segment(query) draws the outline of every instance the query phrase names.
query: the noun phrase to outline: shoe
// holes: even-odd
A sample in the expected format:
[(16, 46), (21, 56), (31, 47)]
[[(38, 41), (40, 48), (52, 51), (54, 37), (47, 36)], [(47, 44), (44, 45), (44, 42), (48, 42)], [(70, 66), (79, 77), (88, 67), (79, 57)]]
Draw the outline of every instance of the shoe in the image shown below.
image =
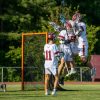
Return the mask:
[(49, 91), (45, 92), (46, 97), (48, 95), (50, 95), (50, 91)]
[(53, 90), (51, 94), (51, 95), (55, 96), (56, 95), (56, 91)]
[(70, 74), (75, 74), (77, 72), (75, 70), (71, 70)]
[(49, 95), (47, 92), (45, 94), (46, 96)]
[(72, 71), (71, 71), (64, 77), (67, 77), (71, 75), (76, 73), (76, 71), (74, 70)]
[(66, 74), (65, 78), (66, 77), (70, 76), (70, 72), (67, 74)]

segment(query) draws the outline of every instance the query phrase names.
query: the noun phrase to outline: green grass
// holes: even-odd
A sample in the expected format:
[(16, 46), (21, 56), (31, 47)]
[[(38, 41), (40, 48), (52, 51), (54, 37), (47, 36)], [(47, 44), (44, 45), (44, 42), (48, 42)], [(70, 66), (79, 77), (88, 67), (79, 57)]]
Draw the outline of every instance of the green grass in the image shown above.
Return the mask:
[(5, 92), (0, 92), (0, 100), (100, 100), (100, 85), (65, 85), (64, 88), (68, 89), (65, 91), (57, 91), (57, 95), (55, 96), (50, 96), (52, 95), (46, 96), (44, 95), (44, 91), (36, 90), (38, 91), (21, 91), (19, 85), (17, 88), (17, 85), (13, 87), (12, 85), (12, 87), (10, 86), (7, 87), (7, 91)]

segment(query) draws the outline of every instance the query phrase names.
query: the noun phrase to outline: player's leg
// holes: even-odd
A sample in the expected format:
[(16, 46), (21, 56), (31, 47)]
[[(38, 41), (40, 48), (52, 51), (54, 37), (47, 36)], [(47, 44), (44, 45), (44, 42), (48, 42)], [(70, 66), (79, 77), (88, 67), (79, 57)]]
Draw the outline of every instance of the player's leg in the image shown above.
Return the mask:
[(64, 79), (65, 78), (61, 77), (61, 73), (64, 67), (65, 60), (63, 56), (61, 59), (60, 65), (58, 67), (58, 74), (59, 80), (59, 84), (64, 84), (64, 80), (63, 82)]
[(59, 77), (63, 68), (64, 63), (65, 61), (63, 57), (62, 56), (60, 63), (60, 65), (58, 67), (58, 77)]
[(69, 61), (71, 69), (70, 74), (72, 74), (76, 73), (75, 68), (76, 65), (74, 59), (75, 56), (78, 55), (78, 50), (77, 43), (75, 42), (73, 42), (69, 45), (71, 45), (71, 52), (73, 52), (69, 54), (71, 54), (69, 57)]
[(56, 95), (56, 93), (58, 82), (58, 78), (59, 80), (58, 75), (58, 69), (54, 68), (52, 72), (54, 76), (55, 80), (54, 81), (54, 87), (52, 93), (52, 95)]
[(70, 54), (68, 57), (67, 65), (69, 65), (71, 70), (67, 72), (69, 73), (67, 74), (65, 75), (68, 76), (76, 73), (75, 68), (75, 63), (73, 58)]
[(58, 75), (55, 75), (55, 77), (54, 88), (55, 90), (57, 88), (58, 80)]
[(72, 61), (70, 61), (70, 63), (71, 69), (70, 74), (75, 74), (76, 73), (75, 68), (75, 64), (74, 60)]
[(49, 79), (50, 75), (48, 74), (46, 74), (45, 77), (45, 95), (48, 95), (49, 93), (49, 88), (48, 87), (49, 83)]
[(58, 75), (55, 75), (54, 87), (52, 93), (52, 95), (56, 95), (56, 93), (58, 82)]
[(45, 95), (48, 95), (49, 93), (49, 85), (50, 73), (48, 69), (46, 67), (45, 69)]
[(74, 62), (71, 61), (70, 63), (69, 61), (70, 71), (69, 70), (65, 77), (67, 77), (68, 76), (76, 73), (75, 69), (75, 65)]
[(59, 83), (60, 85), (64, 85), (64, 79), (65, 75), (67, 72), (67, 70), (65, 68), (65, 64), (64, 62), (64, 67), (63, 67), (59, 77)]

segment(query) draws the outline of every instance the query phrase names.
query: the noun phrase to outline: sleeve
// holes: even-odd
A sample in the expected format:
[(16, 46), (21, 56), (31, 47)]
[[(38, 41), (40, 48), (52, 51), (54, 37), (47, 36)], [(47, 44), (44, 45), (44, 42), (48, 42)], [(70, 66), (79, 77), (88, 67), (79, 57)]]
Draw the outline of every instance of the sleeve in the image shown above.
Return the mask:
[(61, 43), (58, 47), (59, 52), (63, 52), (62, 48), (62, 44)]
[(58, 62), (60, 59), (60, 53), (58, 48), (56, 44), (54, 47), (54, 55)]
[(63, 44), (61, 44), (58, 46), (60, 58), (64, 56), (64, 51), (62, 47), (63, 47)]
[(54, 50), (54, 54), (59, 54), (59, 50), (57, 46), (58, 45), (54, 45), (53, 52)]
[(76, 34), (77, 36), (81, 36), (82, 32), (86, 30), (86, 25), (84, 23), (80, 23), (82, 24), (77, 25), (77, 29)]

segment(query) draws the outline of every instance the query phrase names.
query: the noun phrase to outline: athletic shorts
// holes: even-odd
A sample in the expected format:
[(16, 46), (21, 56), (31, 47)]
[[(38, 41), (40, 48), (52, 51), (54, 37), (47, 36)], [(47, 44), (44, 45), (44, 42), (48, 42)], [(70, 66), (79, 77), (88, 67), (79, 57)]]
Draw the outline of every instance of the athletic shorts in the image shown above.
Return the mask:
[(65, 62), (68, 61), (73, 61), (73, 59), (72, 55), (68, 54), (65, 54), (64, 57), (63, 57)]
[(49, 75), (53, 74), (55, 76), (57, 73), (58, 75), (58, 69), (56, 68), (45, 68), (45, 74), (49, 74)]
[(64, 45), (66, 44), (61, 44), (59, 47), (60, 51), (64, 53), (64, 55), (60, 58), (64, 58), (65, 63), (67, 61), (73, 61), (72, 52), (70, 46), (70, 44)]
[(70, 43), (71, 47), (71, 48), (73, 55), (77, 55), (78, 53), (78, 48), (77, 43), (72, 43), (74, 42)]

